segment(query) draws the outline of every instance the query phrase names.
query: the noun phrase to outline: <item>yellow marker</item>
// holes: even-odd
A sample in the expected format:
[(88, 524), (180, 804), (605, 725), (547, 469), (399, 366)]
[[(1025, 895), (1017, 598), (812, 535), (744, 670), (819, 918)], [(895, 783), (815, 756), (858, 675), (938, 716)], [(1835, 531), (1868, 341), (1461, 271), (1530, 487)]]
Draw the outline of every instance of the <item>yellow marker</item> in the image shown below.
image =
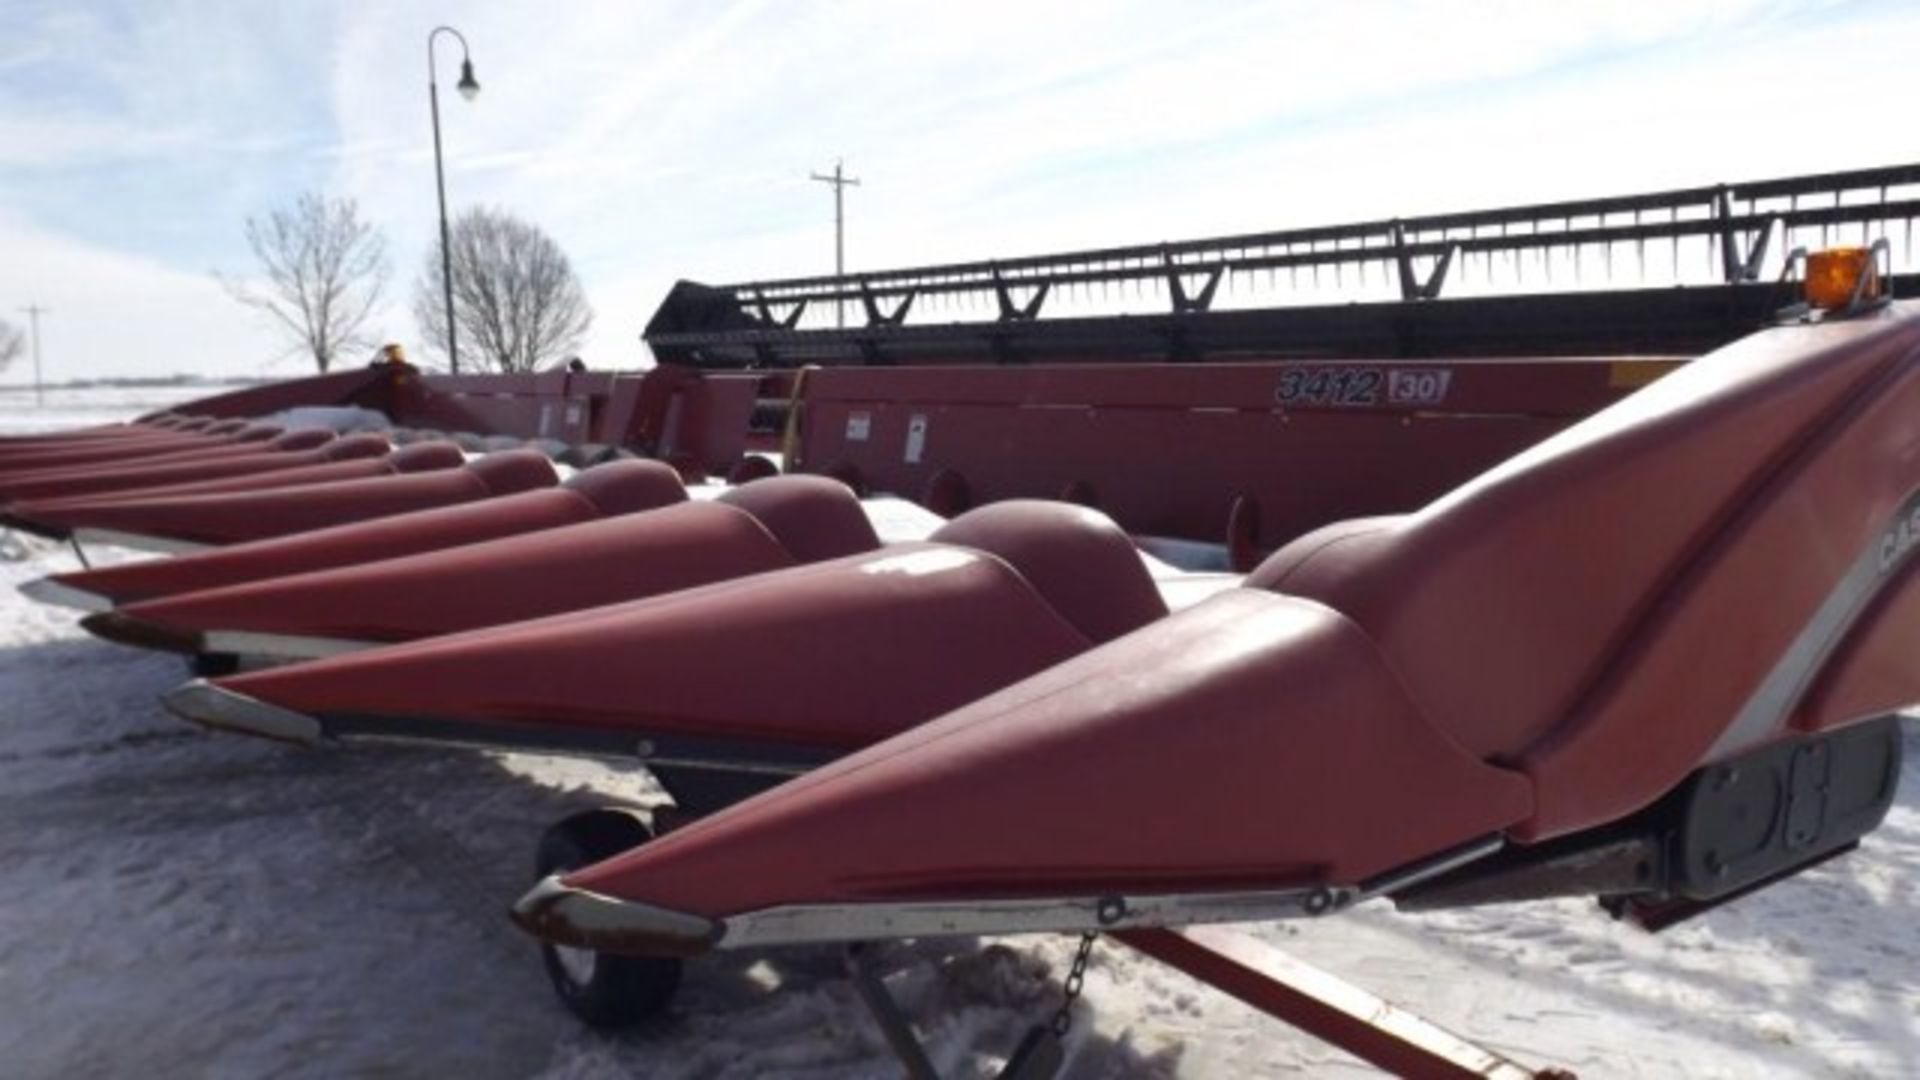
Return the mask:
[(1868, 247), (1834, 247), (1808, 255), (1805, 285), (1805, 297), (1808, 304), (1816, 309), (1831, 310), (1845, 307), (1851, 301), (1863, 275), (1868, 279), (1858, 298), (1863, 302), (1878, 299), (1880, 283), (1872, 268), (1872, 255)]

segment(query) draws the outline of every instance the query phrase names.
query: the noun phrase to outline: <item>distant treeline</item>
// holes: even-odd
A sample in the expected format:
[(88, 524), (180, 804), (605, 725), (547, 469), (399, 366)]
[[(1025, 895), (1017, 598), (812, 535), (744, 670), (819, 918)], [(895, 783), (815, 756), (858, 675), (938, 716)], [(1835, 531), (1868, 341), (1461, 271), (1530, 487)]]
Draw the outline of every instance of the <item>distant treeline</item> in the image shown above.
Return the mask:
[[(138, 389), (151, 388), (237, 386), (254, 385), (278, 381), (273, 377), (253, 376), (210, 377), (199, 375), (177, 374), (163, 377), (117, 377), (86, 379), (74, 379), (62, 382), (44, 384), (47, 390), (114, 389)], [(0, 383), (0, 391), (33, 390), (33, 383)]]

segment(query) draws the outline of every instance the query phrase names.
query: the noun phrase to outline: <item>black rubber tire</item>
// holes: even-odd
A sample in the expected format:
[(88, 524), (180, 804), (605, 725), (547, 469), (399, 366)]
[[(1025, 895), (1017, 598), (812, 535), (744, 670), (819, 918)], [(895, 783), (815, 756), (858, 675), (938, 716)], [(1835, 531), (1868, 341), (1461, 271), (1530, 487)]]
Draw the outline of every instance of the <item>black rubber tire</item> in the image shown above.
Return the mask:
[[(609, 1029), (630, 1027), (660, 1014), (669, 1005), (681, 981), (684, 963), (677, 958), (643, 958), (593, 952), (591, 973), (584, 979), (569, 971), (555, 945), (541, 943), (542, 958), (555, 993), (572, 1013), (590, 1026)], [(596, 863), (650, 841), (654, 836), (648, 824), (627, 810), (612, 808), (579, 813), (547, 829), (538, 846), (536, 869), (539, 878)]]
[(237, 674), (240, 669), (240, 659), (236, 654), (220, 653), (196, 653), (186, 658), (187, 666), (193, 675), (202, 678), (217, 678)]

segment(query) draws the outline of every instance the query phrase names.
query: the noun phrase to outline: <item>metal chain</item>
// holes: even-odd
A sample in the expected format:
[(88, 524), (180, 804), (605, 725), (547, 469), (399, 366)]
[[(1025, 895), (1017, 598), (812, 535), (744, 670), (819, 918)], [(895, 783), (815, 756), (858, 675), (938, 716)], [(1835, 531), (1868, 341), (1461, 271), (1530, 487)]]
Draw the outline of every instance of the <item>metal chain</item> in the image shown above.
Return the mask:
[(1075, 1001), (1082, 993), (1085, 975), (1092, 948), (1098, 937), (1097, 933), (1089, 932), (1081, 935), (1077, 951), (1069, 972), (1063, 984), (1063, 1001), (1051, 1020), (1050, 1026), (1056, 1037), (1064, 1038), (1072, 1027), (1072, 1008)]

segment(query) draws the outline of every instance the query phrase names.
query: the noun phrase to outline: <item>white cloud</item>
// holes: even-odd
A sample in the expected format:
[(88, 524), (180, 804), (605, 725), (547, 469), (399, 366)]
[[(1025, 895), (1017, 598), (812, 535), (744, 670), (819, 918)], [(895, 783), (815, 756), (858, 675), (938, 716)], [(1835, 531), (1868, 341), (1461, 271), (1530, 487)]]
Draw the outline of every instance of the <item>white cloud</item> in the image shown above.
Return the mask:
[[(1916, 157), (1912, 138), (1890, 120), (1920, 9), (1890, 4), (1756, 0), (1582, 4), (1413, 2), (1041, 5), (1000, 0), (962, 5), (871, 0), (823, 5), (578, 2), (559, 15), (546, 5), (450, 4), (443, 16), (468, 34), (483, 92), (474, 103), (443, 97), (451, 204), (499, 204), (543, 226), (571, 253), (599, 312), (587, 359), (603, 366), (633, 362), (639, 328), (673, 279), (734, 280), (816, 272), (831, 265), (831, 200), (806, 174), (842, 155), (864, 184), (849, 194), (849, 260), (868, 267), (1172, 238), (1887, 163)], [(352, 196), (388, 232), (397, 275), (392, 327), (406, 327), (404, 298), (435, 233), (423, 12), (402, 4), (301, 8), (285, 24), (230, 14), (207, 36), (200, 5), (184, 0), (143, 13), (138, 47), (107, 47), (111, 81), (127, 97), (164, 70), (181, 84), (27, 153), (77, 159), (129, 128), (162, 143), (144, 154), (201, 153), (232, 164), (232, 176), (194, 205), (148, 208), (238, 236), (238, 221), (315, 183)], [(443, 41), (440, 74), (451, 89), (460, 49)], [(47, 110), (0, 114), (47, 133)], [(0, 192), (14, 178), (0, 149)], [(167, 66), (185, 48), (195, 63)], [(293, 108), (310, 97), (320, 117)]]
[[(210, 276), (87, 245), (0, 216), (0, 250), (31, 255), (0, 260), (0, 296), (11, 302), (0, 316), (21, 324), (25, 316), (11, 309), (33, 303), (51, 310), (42, 320), (43, 362), (47, 381), (134, 374), (300, 372), (297, 363), (276, 363), (284, 347), (225, 293)], [(25, 360), (5, 377), (12, 383), (31, 376)]]

